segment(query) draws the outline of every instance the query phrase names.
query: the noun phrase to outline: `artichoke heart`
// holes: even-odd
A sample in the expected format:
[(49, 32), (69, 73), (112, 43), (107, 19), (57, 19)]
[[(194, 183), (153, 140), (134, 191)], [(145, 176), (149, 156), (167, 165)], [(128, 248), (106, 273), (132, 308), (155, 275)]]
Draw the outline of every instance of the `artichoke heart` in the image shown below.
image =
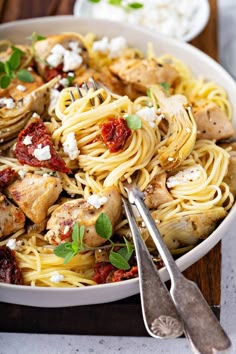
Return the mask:
[(153, 96), (157, 101), (160, 107), (161, 112), (164, 114), (165, 118), (168, 122), (168, 131), (165, 137), (161, 143), (158, 152), (160, 164), (165, 171), (169, 171), (174, 169), (181, 165), (184, 160), (188, 157), (194, 147), (197, 134), (197, 127), (186, 97), (182, 95), (175, 95), (168, 97), (157, 85), (151, 88)]

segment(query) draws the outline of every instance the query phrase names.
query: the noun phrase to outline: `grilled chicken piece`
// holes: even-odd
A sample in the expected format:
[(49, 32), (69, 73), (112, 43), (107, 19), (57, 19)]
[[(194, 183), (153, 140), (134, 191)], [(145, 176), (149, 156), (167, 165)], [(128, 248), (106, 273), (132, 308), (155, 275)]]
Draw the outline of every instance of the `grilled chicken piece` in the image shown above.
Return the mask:
[(126, 59), (122, 58), (122, 59), (115, 61), (109, 68), (113, 74), (117, 75), (125, 84), (131, 84), (133, 89), (137, 90), (141, 93), (146, 93), (147, 88), (153, 85), (158, 84), (165, 82), (171, 86), (175, 83), (179, 76), (178, 72), (168, 64), (160, 64), (154, 59), (149, 60), (145, 59)]
[(210, 103), (200, 107), (196, 107), (193, 112), (194, 116), (197, 126), (198, 131), (197, 135), (197, 139), (208, 139), (212, 140), (213, 139), (217, 141), (220, 140), (229, 138), (234, 135), (234, 130), (230, 121), (226, 115), (215, 103)]
[[(44, 40), (37, 41), (35, 44), (35, 59), (37, 67), (39, 73), (42, 77), (47, 78), (45, 69), (50, 66), (47, 63), (47, 59), (51, 53), (52, 49), (58, 44), (62, 45), (66, 50), (71, 50), (70, 43), (78, 43), (78, 46), (81, 50), (79, 54), (83, 59), (82, 65), (87, 65), (89, 57), (88, 54), (88, 50), (82, 36), (76, 33), (61, 33), (63, 34), (49, 36)], [(54, 66), (57, 67), (57, 65)], [(68, 70), (71, 71), (73, 70)]]
[(48, 233), (45, 236), (46, 240), (53, 244), (61, 243), (62, 240), (71, 237), (72, 226), (76, 221), (80, 225), (84, 225), (85, 227), (84, 242), (87, 246), (92, 247), (102, 246), (107, 240), (99, 236), (96, 231), (95, 226), (96, 221), (101, 213), (105, 213), (109, 218), (113, 228), (119, 220), (121, 213), (121, 197), (116, 187), (109, 187), (99, 194), (102, 197), (107, 197), (107, 202), (98, 209), (88, 204), (86, 200), (82, 199), (76, 199), (63, 204), (54, 210), (47, 224)]
[[(204, 211), (201, 213), (183, 216), (174, 218), (170, 220), (164, 221), (157, 225), (164, 240), (166, 244), (169, 249), (174, 249), (185, 246), (197, 244), (201, 239), (205, 239), (215, 230), (217, 226), (220, 222), (228, 213), (222, 208), (220, 207), (212, 210)], [(149, 236), (149, 240), (147, 242), (150, 246), (155, 247), (152, 241)], [(158, 219), (154, 211), (152, 214), (154, 220)], [(147, 232), (145, 229), (143, 237), (145, 237)]]
[(157, 208), (160, 205), (168, 202), (173, 200), (173, 198), (166, 187), (166, 183), (167, 175), (166, 173), (162, 173), (155, 176), (147, 187), (144, 193), (145, 193), (145, 202), (148, 208), (151, 209)]
[(58, 198), (62, 190), (61, 182), (60, 182), (59, 178), (48, 176), (42, 176), (34, 174), (27, 173), (25, 177), (21, 180), (16, 181), (7, 187), (7, 191), (10, 196), (14, 201), (23, 211), (30, 220), (37, 224), (41, 223), (46, 218), (49, 207), (53, 205)]
[(25, 216), (21, 210), (10, 202), (6, 197), (6, 196), (0, 193), (0, 238), (2, 238), (11, 234), (23, 228), (24, 228), (25, 220)]

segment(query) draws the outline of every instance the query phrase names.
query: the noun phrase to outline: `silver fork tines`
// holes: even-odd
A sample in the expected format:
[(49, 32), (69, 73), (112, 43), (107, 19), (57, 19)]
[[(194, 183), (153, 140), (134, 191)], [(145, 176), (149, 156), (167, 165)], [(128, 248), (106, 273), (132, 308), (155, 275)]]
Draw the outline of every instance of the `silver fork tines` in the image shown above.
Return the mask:
[[(96, 81), (92, 78), (91, 77), (88, 81), (83, 83), (82, 88), (86, 90), (87, 93), (89, 91), (89, 87), (88, 82), (91, 82), (94, 90), (96, 91), (100, 88), (99, 87)], [(83, 96), (83, 95), (82, 91), (76, 83), (76, 87), (79, 97), (82, 98)], [(69, 91), (70, 96), (72, 104), (76, 100), (72, 91)], [(104, 98), (100, 92), (97, 96), (101, 104), (102, 103), (104, 102)], [(90, 100), (91, 105), (94, 106), (95, 106), (95, 100), (96, 99), (92, 98)]]

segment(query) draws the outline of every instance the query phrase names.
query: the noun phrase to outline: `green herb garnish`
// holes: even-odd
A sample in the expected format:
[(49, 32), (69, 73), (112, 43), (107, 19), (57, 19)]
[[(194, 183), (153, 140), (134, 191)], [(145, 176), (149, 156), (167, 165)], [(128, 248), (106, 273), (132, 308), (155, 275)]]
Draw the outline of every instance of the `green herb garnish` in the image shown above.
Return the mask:
[(31, 36), (26, 37), (26, 39), (30, 40), (32, 44), (33, 47), (34, 45), (37, 41), (40, 41), (45, 39), (47, 38), (43, 36), (38, 34), (35, 32), (33, 32)]
[(170, 88), (170, 87), (169, 83), (165, 82), (163, 82), (158, 85), (161, 85), (167, 92)]
[(136, 115), (128, 115), (130, 116), (126, 116), (125, 119), (129, 128), (133, 130), (141, 129), (142, 127), (142, 122), (140, 118)]
[[(107, 0), (107, 1), (109, 5), (118, 6), (124, 9), (125, 11), (134, 10), (138, 9), (143, 8), (144, 5), (142, 3), (136, 2), (125, 4), (124, 5), (122, 0)], [(89, 2), (94, 3), (98, 3), (102, 0), (88, 0)]]
[(12, 53), (8, 60), (5, 62), (0, 62), (0, 88), (4, 89), (8, 87), (10, 84), (11, 80), (17, 77), (20, 81), (26, 82), (30, 82), (34, 81), (34, 79), (32, 75), (28, 70), (24, 69), (20, 69), (21, 57), (27, 54), (20, 49), (14, 46), (12, 46)]
[(56, 247), (55, 246), (54, 253), (55, 255), (61, 258), (64, 258), (64, 264), (68, 263), (73, 257), (77, 255), (80, 251), (85, 250), (85, 246), (83, 242), (83, 240), (85, 228), (84, 226), (79, 226), (77, 222), (73, 224), (72, 233), (72, 242), (66, 242), (61, 244)]
[[(96, 222), (95, 227), (97, 234), (101, 237), (107, 239), (110, 245), (104, 247), (111, 247), (109, 258), (112, 265), (119, 269), (125, 270), (130, 269), (129, 261), (134, 251), (134, 247), (129, 241), (124, 238), (124, 243), (118, 245), (111, 240), (112, 232), (112, 226), (108, 216), (104, 213), (101, 213), (98, 218)], [(66, 242), (59, 245), (55, 247), (54, 252), (55, 255), (61, 258), (64, 258), (64, 264), (68, 263), (72, 258), (82, 251), (94, 250), (98, 248), (93, 248), (86, 246), (83, 241), (85, 230), (85, 226), (79, 226), (77, 221), (75, 222), (72, 229), (72, 242)], [(117, 252), (113, 251), (116, 246), (120, 247)]]

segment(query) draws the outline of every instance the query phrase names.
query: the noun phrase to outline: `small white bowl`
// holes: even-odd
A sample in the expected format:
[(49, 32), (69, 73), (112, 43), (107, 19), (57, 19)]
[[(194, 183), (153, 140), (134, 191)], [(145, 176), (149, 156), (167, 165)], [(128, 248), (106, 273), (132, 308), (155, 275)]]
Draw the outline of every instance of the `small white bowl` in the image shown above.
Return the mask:
[[(166, 34), (164, 26), (160, 24), (158, 29), (158, 21), (151, 27), (147, 26), (141, 22), (141, 16), (139, 16), (141, 10), (133, 10), (132, 16), (127, 16), (124, 10), (116, 6), (107, 5), (111, 7), (111, 12), (103, 11), (98, 12), (99, 6), (104, 6), (99, 3), (93, 3), (88, 0), (76, 0), (74, 7), (74, 15), (78, 17), (94, 18), (101, 19), (105, 19), (114, 21), (119, 22), (124, 22), (135, 25), (139, 27), (142, 26), (147, 28), (151, 30), (155, 30), (160, 34), (187, 42), (191, 41), (195, 37), (200, 34), (207, 24), (209, 19), (210, 13), (210, 8), (208, 0), (198, 0), (198, 9), (195, 13), (191, 21), (191, 25), (188, 31), (184, 35), (180, 36), (182, 37), (169, 34)], [(153, 18), (151, 14), (149, 23), (151, 23)], [(145, 1), (143, 1), (144, 5), (145, 7)]]

